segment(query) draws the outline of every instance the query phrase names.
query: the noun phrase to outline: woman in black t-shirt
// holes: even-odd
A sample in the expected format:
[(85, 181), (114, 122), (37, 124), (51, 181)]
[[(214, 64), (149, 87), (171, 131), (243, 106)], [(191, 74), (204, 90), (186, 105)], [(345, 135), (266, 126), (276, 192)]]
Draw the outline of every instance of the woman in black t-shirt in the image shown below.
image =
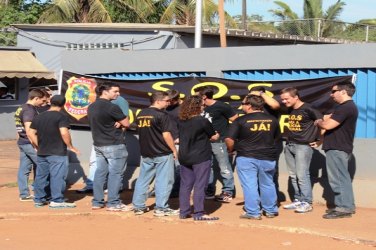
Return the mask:
[(191, 211), (190, 198), (192, 190), (194, 189), (193, 200), (194, 211), (193, 216), (194, 220), (218, 220), (218, 217), (211, 217), (205, 214), (204, 208), (205, 192), (205, 188), (207, 187), (211, 164), (212, 155), (211, 150), (210, 139), (215, 140), (219, 139), (219, 134), (215, 132), (210, 122), (206, 119), (200, 116), (203, 109), (203, 100), (198, 96), (191, 96), (182, 103), (179, 114), (179, 139), (180, 143), (179, 150), (179, 161), (181, 165), (181, 177), (179, 198), (180, 206), (180, 218), (185, 219), (191, 217)]

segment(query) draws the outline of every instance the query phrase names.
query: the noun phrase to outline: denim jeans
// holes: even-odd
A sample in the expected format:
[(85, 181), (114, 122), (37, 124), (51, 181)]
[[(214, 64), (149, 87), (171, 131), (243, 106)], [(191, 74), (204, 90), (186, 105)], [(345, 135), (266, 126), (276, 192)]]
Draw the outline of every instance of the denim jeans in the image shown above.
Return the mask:
[(238, 156), (236, 160), (237, 165), (237, 170), (239, 178), (243, 191), (245, 202), (245, 208), (247, 215), (255, 217), (261, 215), (260, 207), (260, 203), (264, 211), (268, 213), (278, 213), (277, 200), (277, 195), (273, 178), (276, 166), (276, 161), (260, 160), (254, 158)]
[(328, 178), (329, 183), (334, 193), (334, 201), (337, 211), (344, 212), (351, 212), (355, 211), (355, 207), (354, 196), (351, 178), (348, 169), (348, 164), (353, 154), (349, 154), (343, 151), (335, 150), (326, 150), (326, 162)]
[(136, 209), (143, 209), (146, 207), (145, 203), (148, 196), (148, 187), (155, 176), (155, 190), (156, 204), (155, 209), (165, 209), (169, 207), (167, 203), (171, 192), (172, 186), (174, 182), (174, 162), (173, 155), (169, 153), (169, 155), (151, 158), (149, 157), (142, 157), (141, 161), (140, 172), (139, 176), (136, 182), (135, 188), (132, 201), (133, 205)]
[(193, 199), (194, 213), (194, 217), (199, 217), (205, 214), (204, 208), (205, 194), (205, 189), (208, 183), (208, 179), (210, 171), (211, 161), (209, 160), (204, 162), (190, 166), (181, 166), (181, 182), (179, 198), (180, 208), (180, 215), (185, 216), (191, 214), (191, 210), (190, 199), (192, 190), (193, 188)]
[(309, 145), (304, 145), (292, 143), (287, 143), (284, 152), (289, 174), (294, 191), (294, 199), (312, 204), (312, 199), (313, 199), (311, 182), (309, 170), (313, 152), (313, 148)]
[(97, 168), (96, 155), (95, 149), (93, 145), (92, 148), (89, 161), (89, 173), (85, 182), (87, 190), (88, 189), (93, 189), (93, 185), (95, 173)]
[(17, 180), (20, 196), (22, 198), (26, 197), (30, 195), (30, 193), (28, 185), (29, 176), (33, 168), (35, 169), (37, 164), (37, 152), (33, 147), (31, 144), (25, 144), (21, 145), (18, 145), (20, 152), (20, 161)]
[[(227, 147), (225, 143), (223, 142), (214, 142), (216, 143), (211, 143), (212, 151), (213, 154), (218, 164), (220, 171), (221, 180), (223, 184), (222, 191), (231, 194), (235, 193), (234, 192), (234, 179), (232, 167), (229, 160), (229, 156), (227, 151)], [(212, 168), (210, 172), (209, 183), (207, 190), (207, 193), (215, 193), (215, 186), (213, 168)]]
[[(48, 185), (50, 186), (51, 194), (51, 199), (50, 201), (59, 203), (64, 202), (64, 194), (66, 186), (66, 182), (65, 182), (68, 172), (68, 164), (67, 156), (62, 156), (52, 155), (50, 156), (37, 156), (37, 162), (38, 166), (36, 170), (36, 174), (34, 186), (34, 190), (35, 196), (34, 201), (37, 203), (45, 202), (48, 195), (45, 190)], [(48, 177), (50, 178), (48, 182)]]
[(96, 169), (94, 177), (93, 190), (93, 196), (92, 206), (104, 206), (105, 203), (104, 198), (104, 192), (105, 184), (107, 183), (108, 192), (107, 207), (112, 207), (121, 204), (122, 202), (119, 195), (119, 191), (122, 185), (124, 174), (125, 169), (126, 169), (128, 153), (125, 144), (118, 144), (120, 145), (100, 146), (102, 147), (94, 146), (96, 154), (97, 169)]

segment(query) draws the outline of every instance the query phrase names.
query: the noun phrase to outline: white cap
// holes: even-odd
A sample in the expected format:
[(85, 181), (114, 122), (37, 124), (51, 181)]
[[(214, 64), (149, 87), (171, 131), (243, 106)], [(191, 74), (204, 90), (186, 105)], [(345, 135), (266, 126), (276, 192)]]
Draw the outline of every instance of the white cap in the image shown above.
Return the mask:
[(4, 83), (0, 81), (0, 88), (8, 88)]

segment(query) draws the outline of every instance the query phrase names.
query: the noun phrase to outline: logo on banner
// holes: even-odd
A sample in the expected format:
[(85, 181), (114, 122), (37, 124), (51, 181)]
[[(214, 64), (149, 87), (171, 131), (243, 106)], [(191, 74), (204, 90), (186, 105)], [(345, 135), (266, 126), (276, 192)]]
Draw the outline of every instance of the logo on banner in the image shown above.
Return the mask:
[(95, 89), (96, 85), (96, 81), (93, 79), (81, 77), (80, 78), (72, 77), (67, 80), (68, 89), (65, 94), (66, 102), (64, 107), (67, 113), (75, 118), (79, 120), (87, 115), (87, 109), (90, 104), (94, 102), (96, 98)]

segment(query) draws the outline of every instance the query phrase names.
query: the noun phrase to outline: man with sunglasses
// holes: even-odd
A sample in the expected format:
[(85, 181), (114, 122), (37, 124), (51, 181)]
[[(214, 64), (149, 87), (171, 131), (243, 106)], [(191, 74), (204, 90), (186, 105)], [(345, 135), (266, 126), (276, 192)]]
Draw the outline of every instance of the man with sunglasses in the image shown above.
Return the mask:
[(323, 217), (326, 219), (333, 219), (351, 217), (355, 210), (355, 204), (351, 178), (348, 169), (349, 162), (352, 158), (353, 144), (356, 127), (356, 123), (358, 115), (358, 110), (352, 99), (355, 92), (355, 86), (351, 82), (347, 81), (332, 86), (331, 96), (334, 101), (339, 104), (328, 118), (323, 120), (319, 119), (314, 123), (319, 127), (326, 130), (324, 137), (324, 143), (322, 148), (326, 154), (326, 164), (329, 183), (334, 193), (334, 198), (335, 208), (327, 210)]

